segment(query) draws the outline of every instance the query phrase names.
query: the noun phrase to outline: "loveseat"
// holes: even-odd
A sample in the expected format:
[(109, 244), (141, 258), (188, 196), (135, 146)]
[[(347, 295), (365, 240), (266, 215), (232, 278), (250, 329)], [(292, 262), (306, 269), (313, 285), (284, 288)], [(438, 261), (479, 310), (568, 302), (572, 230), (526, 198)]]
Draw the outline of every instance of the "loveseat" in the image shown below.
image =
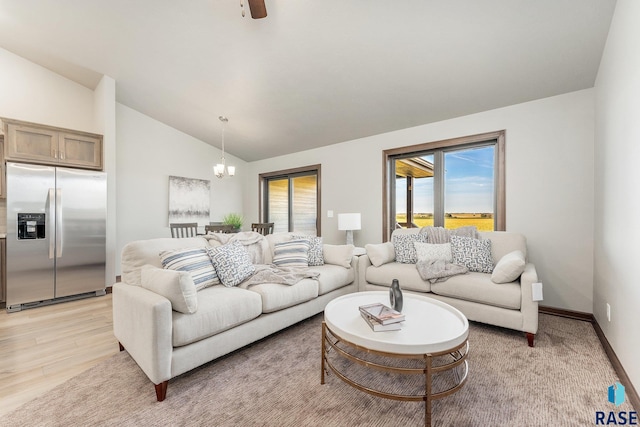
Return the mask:
[[(398, 279), (401, 289), (406, 292), (422, 294), (440, 300), (457, 308), (470, 320), (521, 331), (526, 334), (529, 346), (533, 347), (538, 327), (538, 302), (533, 300), (532, 284), (538, 282), (535, 266), (527, 260), (526, 238), (521, 234), (510, 232), (477, 232), (477, 239), (469, 237), (451, 237), (456, 243), (449, 240), (452, 266), (468, 264), (471, 271), (446, 277), (425, 280), (419, 270), (418, 265), (436, 265), (436, 261), (420, 259), (420, 255), (439, 258), (446, 248), (445, 243), (430, 243), (424, 228), (394, 229), (391, 241), (379, 244), (369, 244), (365, 246), (367, 254), (360, 257), (358, 264), (359, 272), (359, 291), (380, 290), (388, 289), (394, 279)], [(478, 247), (490, 248), (484, 264), (477, 259)], [(406, 254), (414, 238), (413, 248), (425, 249), (421, 255), (417, 252)], [(458, 262), (454, 265), (453, 255), (458, 255)], [(397, 260), (401, 254), (404, 259)]]
[[(357, 257), (353, 256), (353, 245), (326, 245), (317, 238), (281, 233), (264, 236), (251, 231), (232, 234), (217, 234), (186, 238), (162, 238), (130, 242), (122, 250), (122, 281), (113, 285), (113, 317), (114, 333), (122, 350), (126, 350), (155, 385), (157, 401), (164, 400), (170, 379), (323, 311), (326, 304), (334, 298), (357, 290)], [(247, 278), (235, 276), (248, 268), (253, 273)], [(315, 265), (305, 268), (295, 268), (302, 263)]]

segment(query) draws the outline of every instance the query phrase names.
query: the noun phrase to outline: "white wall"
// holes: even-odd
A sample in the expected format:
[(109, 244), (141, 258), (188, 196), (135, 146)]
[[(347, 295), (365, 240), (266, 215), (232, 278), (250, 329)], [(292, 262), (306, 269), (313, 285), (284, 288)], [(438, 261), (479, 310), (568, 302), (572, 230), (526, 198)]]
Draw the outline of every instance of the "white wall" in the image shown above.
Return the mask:
[(90, 132), (97, 132), (94, 117), (94, 92), (89, 89), (1, 48), (0, 49), (0, 116), (54, 126)]
[(107, 285), (114, 283), (116, 278), (116, 267), (115, 260), (120, 257), (116, 253), (116, 232), (117, 228), (116, 213), (116, 204), (117, 198), (116, 187), (116, 80), (104, 75), (95, 90), (94, 102), (95, 108), (94, 114), (97, 132), (103, 135), (103, 164), (104, 170), (107, 174), (107, 208), (106, 241), (106, 266), (105, 273)]
[[(640, 364), (637, 357), (640, 352), (640, 317), (637, 310), (640, 305), (640, 281), (637, 268), (640, 257), (640, 228), (637, 224), (640, 213), (640, 198), (638, 194), (640, 182), (640, 3), (636, 0), (618, 0), (596, 83), (596, 134), (595, 151), (597, 162), (595, 166), (595, 265), (594, 315), (630, 378), (636, 390), (640, 390)], [(606, 303), (611, 305), (611, 322), (606, 319)]]
[(507, 231), (522, 232), (528, 239), (529, 257), (535, 263), (544, 286), (544, 305), (588, 313), (592, 312), (593, 272), (590, 266), (593, 258), (593, 209), (594, 91), (590, 89), (445, 121), (365, 138), (285, 156), (250, 163), (244, 200), (246, 215), (258, 216), (258, 174), (318, 163), (322, 164), (322, 236), (328, 243), (342, 243), (345, 235), (337, 230), (337, 217), (327, 218), (326, 211), (362, 213), (362, 230), (353, 233), (358, 246), (382, 241), (382, 150), (498, 130), (506, 129), (506, 199)]
[(209, 180), (211, 181), (211, 221), (221, 221), (224, 215), (231, 212), (243, 213), (242, 192), (247, 169), (246, 163), (226, 153), (227, 164), (236, 165), (236, 177), (217, 179), (213, 174), (213, 166), (219, 161), (221, 154), (220, 150), (155, 120), (121, 104), (117, 104), (116, 110), (117, 136), (117, 228), (116, 271), (120, 274), (120, 253), (125, 244), (134, 240), (171, 236), (168, 224), (168, 181), (170, 175)]

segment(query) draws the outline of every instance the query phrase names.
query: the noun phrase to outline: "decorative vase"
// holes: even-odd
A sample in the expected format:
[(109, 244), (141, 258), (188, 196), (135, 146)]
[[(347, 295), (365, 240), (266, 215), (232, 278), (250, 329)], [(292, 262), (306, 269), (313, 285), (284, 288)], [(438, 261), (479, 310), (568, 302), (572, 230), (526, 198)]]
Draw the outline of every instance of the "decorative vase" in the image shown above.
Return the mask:
[(393, 279), (392, 284), (389, 291), (390, 304), (393, 309), (401, 313), (403, 306), (403, 297), (402, 292), (397, 279)]

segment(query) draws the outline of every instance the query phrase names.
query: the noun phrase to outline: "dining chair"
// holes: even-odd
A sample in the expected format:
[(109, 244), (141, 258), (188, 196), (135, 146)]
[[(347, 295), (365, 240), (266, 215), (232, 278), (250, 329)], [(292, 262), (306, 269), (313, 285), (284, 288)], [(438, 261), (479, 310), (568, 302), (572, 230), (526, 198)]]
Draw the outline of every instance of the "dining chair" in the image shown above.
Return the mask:
[(209, 234), (209, 232), (218, 233), (234, 233), (235, 231), (233, 227), (233, 225), (221, 224), (214, 224), (212, 225), (205, 225), (205, 234)]
[(195, 237), (197, 234), (197, 229), (198, 223), (170, 223), (171, 235), (172, 238)]
[(252, 223), (251, 226), (251, 230), (260, 233), (264, 235), (272, 234), (274, 229), (274, 223)]

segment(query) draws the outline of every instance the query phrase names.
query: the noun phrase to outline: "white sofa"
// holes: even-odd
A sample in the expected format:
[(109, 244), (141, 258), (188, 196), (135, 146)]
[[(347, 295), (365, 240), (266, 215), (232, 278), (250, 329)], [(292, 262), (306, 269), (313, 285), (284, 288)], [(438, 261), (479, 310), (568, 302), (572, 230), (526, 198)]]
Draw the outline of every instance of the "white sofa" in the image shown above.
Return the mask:
[[(361, 256), (358, 263), (359, 273), (359, 291), (380, 290), (388, 289), (394, 279), (398, 279), (402, 291), (424, 294), (447, 303), (460, 310), (470, 320), (521, 331), (526, 334), (529, 346), (533, 347), (538, 327), (538, 302), (533, 300), (532, 291), (532, 284), (538, 281), (537, 273), (534, 265), (526, 261), (522, 262), (522, 272), (515, 280), (504, 283), (495, 283), (490, 273), (472, 272), (453, 276), (443, 281), (433, 283), (422, 279), (415, 264), (396, 262), (392, 242), (373, 245), (366, 245), (367, 255)], [(491, 256), (495, 267), (504, 256), (517, 250), (521, 251), (525, 260), (527, 252), (525, 236), (517, 233), (499, 232), (479, 232), (479, 238), (491, 240)], [(420, 234), (420, 228), (394, 230), (392, 237), (396, 234)]]
[[(148, 281), (156, 274), (164, 275), (159, 253), (186, 248), (204, 248), (221, 245), (208, 236), (189, 238), (163, 238), (131, 242), (124, 247), (122, 254), (122, 282), (113, 285), (113, 311), (114, 333), (120, 344), (121, 351), (126, 350), (155, 385), (157, 401), (165, 400), (169, 380), (174, 377), (323, 311), (326, 304), (334, 298), (357, 290), (357, 257), (353, 256), (353, 246), (341, 245), (323, 245), (324, 265), (310, 267), (310, 270), (319, 272), (317, 279), (305, 278), (293, 285), (266, 283), (246, 287), (242, 284), (230, 287), (219, 284), (195, 292), (193, 285), (186, 286), (191, 294), (182, 296), (198, 307), (193, 313), (175, 311), (177, 307), (185, 308), (182, 300), (171, 299), (155, 288), (160, 284)], [(266, 264), (273, 262), (274, 249), (278, 243), (291, 240), (291, 233), (281, 233), (261, 237), (252, 254)], [(175, 292), (176, 282), (171, 289)]]

